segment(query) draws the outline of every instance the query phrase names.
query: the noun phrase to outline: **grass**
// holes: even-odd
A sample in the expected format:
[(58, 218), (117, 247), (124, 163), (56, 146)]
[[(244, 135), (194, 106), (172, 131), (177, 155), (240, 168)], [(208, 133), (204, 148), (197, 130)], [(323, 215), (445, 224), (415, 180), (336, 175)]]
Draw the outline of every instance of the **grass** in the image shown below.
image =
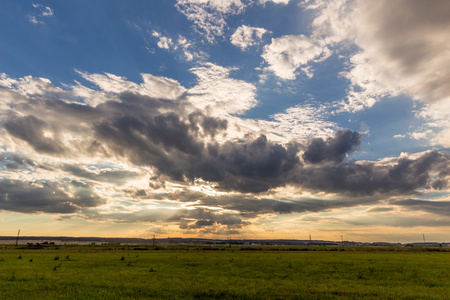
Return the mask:
[(142, 299), (146, 298), (169, 299), (355, 299), (447, 299), (450, 292), (450, 251), (434, 251), (399, 248), (360, 248), (290, 247), (239, 248), (163, 247), (55, 246), (38, 249), (17, 249), (11, 246), (0, 246), (0, 299), (26, 298), (31, 299)]

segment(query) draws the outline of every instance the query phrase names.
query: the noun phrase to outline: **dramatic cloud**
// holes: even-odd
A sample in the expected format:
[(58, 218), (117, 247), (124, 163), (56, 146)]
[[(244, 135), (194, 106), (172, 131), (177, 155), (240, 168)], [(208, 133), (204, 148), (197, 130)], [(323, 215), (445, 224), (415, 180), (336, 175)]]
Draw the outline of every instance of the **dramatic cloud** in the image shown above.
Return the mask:
[(420, 189), (429, 188), (439, 188), (441, 181), (448, 182), (448, 173), (450, 165), (449, 155), (433, 151), (429, 151), (422, 154), (411, 157), (405, 156), (385, 162), (360, 162), (352, 161), (335, 165), (327, 165), (327, 164), (306, 168), (302, 170), (296, 179), (303, 187), (318, 191), (326, 191), (332, 193), (339, 193), (354, 196), (368, 196), (386, 194), (394, 195), (399, 194), (408, 194), (416, 192)]
[(132, 179), (140, 175), (135, 172), (128, 171), (122, 170), (89, 170), (83, 167), (74, 165), (66, 165), (61, 166), (61, 170), (69, 173), (79, 178), (88, 179), (94, 181), (111, 183), (117, 185), (122, 185), (131, 179)]
[(65, 150), (63, 146), (58, 139), (54, 139), (52, 131), (47, 123), (31, 115), (27, 116), (21, 117), (12, 117), (4, 123), (4, 128), (13, 136), (28, 142), (37, 152), (51, 154), (64, 154)]
[(196, 208), (194, 209), (145, 209), (134, 212), (99, 213), (91, 212), (85, 216), (92, 220), (103, 221), (110, 221), (116, 223), (149, 223), (162, 226), (175, 225), (178, 230), (189, 232), (196, 232), (199, 234), (214, 234), (218, 235), (229, 234), (237, 234), (241, 228), (251, 225), (251, 223), (242, 219), (238, 214), (231, 212), (217, 212), (217, 210), (211, 210), (203, 208)]
[(447, 17), (450, 7), (449, 2), (444, 0), (435, 1), (432, 5), (428, 5), (421, 1), (379, 1), (375, 4), (364, 1), (335, 1), (320, 0), (307, 2), (307, 7), (316, 10), (317, 14), (313, 24), (313, 38), (331, 46), (335, 46), (339, 43), (347, 47), (348, 43), (353, 43), (358, 47), (358, 51), (350, 58), (350, 71), (342, 73), (351, 83), (345, 110), (360, 110), (373, 105), (378, 99), (387, 95), (396, 95), (404, 93), (425, 102), (448, 101), (450, 93), (447, 83), (450, 77), (450, 56), (448, 52), (449, 40), (450, 21)]
[(363, 205), (373, 204), (381, 201), (377, 198), (347, 199), (332, 199), (324, 200), (317, 197), (293, 197), (281, 200), (264, 197), (258, 197), (247, 194), (245, 195), (221, 195), (209, 196), (199, 192), (185, 190), (183, 191), (174, 193), (171, 198), (179, 199), (179, 201), (190, 202), (209, 207), (220, 207), (228, 211), (232, 211), (240, 215), (253, 218), (262, 215), (273, 213), (287, 214), (309, 212), (317, 212), (348, 207), (353, 207)]
[(425, 200), (409, 199), (403, 200), (393, 201), (392, 204), (398, 206), (414, 211), (418, 211), (427, 212), (438, 215), (450, 216), (450, 201), (435, 201)]
[(227, 128), (227, 122), (216, 118), (206, 116), (199, 111), (189, 114), (185, 119), (174, 113), (155, 114), (156, 110), (150, 99), (144, 102), (137, 102), (132, 96), (128, 94), (127, 105), (115, 102), (104, 104), (104, 109), (113, 113), (102, 121), (98, 120), (94, 125), (95, 137), (108, 151), (118, 157), (123, 157), (137, 165), (147, 165), (156, 167), (159, 172), (174, 180), (181, 181), (185, 179), (193, 180), (199, 177), (205, 181), (218, 182), (223, 189), (233, 189), (241, 191), (258, 192), (284, 184), (283, 179), (298, 162), (296, 148), (292, 146), (285, 147), (281, 145), (272, 143), (262, 136), (255, 140), (249, 139), (240, 141), (226, 142), (222, 144), (215, 142), (206, 143), (202, 141), (202, 137), (213, 137)]
[[(230, 69), (207, 64), (191, 71), (199, 77), (198, 85), (188, 90), (172, 79), (143, 73), (143, 83), (137, 84), (118, 76), (80, 73), (84, 78), (98, 86), (97, 90), (89, 89), (79, 83), (64, 90), (53, 86), (50, 81), (40, 78), (12, 79), (3, 75), (0, 119), (2, 126), (0, 138), (5, 147), (0, 158), (0, 167), (5, 172), (0, 184), (0, 209), (28, 213), (42, 212), (72, 214), (80, 218), (117, 223), (141, 223), (168, 224), (177, 230), (215, 235), (237, 233), (248, 228), (260, 218), (269, 215), (328, 211), (372, 205), (384, 199), (395, 199), (390, 205), (407, 207), (400, 197), (447, 189), (450, 174), (449, 155), (443, 152), (432, 151), (373, 161), (356, 161), (351, 159), (352, 153), (360, 148), (362, 135), (352, 130), (339, 130), (331, 123), (324, 122), (321, 126), (329, 129), (330, 134), (307, 133), (315, 137), (281, 142), (243, 127), (241, 138), (234, 135), (236, 120), (246, 121), (230, 114), (240, 112), (254, 103), (254, 85), (229, 78)], [(307, 123), (314, 123), (314, 107), (300, 106), (273, 117), (281, 123), (301, 117)], [(431, 210), (421, 204), (412, 207), (426, 212)], [(287, 189), (291, 190), (287, 198), (282, 192)]]
[[(256, 238), (307, 238), (309, 232), (317, 239), (335, 239), (344, 234), (353, 240), (415, 240), (417, 233), (410, 227), (421, 226), (421, 232), (445, 238), (450, 226), (448, 215), (450, 164), (450, 54), (450, 3), (445, 0), (436, 0), (432, 4), (417, 0), (379, 1), (349, 0), (206, 0), (136, 1), (126, 9), (100, 1), (101, 5), (63, 1), (54, 7), (44, 3), (3, 0), (8, 8), (1, 16), (7, 26), (0, 27), (2, 67), (0, 78), (0, 217), (8, 233), (19, 228), (31, 234), (65, 234), (77, 229), (76, 235), (141, 236), (157, 233), (169, 236), (198, 237), (230, 236)], [(100, 18), (80, 18), (79, 12), (87, 12)]]
[(389, 85), (389, 80), (395, 78), (400, 79), (399, 85), (404, 91), (413, 96), (424, 101), (430, 102), (442, 100), (450, 97), (450, 89), (447, 83), (450, 79), (450, 55), (447, 50), (450, 45), (449, 37), (450, 23), (448, 16), (450, 9), (450, 3), (444, 0), (436, 1), (431, 5), (417, 1), (379, 1), (374, 5), (361, 1), (356, 9), (357, 18), (365, 23), (358, 30), (357, 43), (368, 56), (368, 63), (375, 67), (372, 60), (379, 59), (378, 67), (383, 71), (374, 79)]
[(85, 208), (94, 207), (103, 204), (105, 201), (98, 196), (90, 185), (80, 182), (75, 181), (62, 183), (60, 182), (43, 182), (39, 181), (31, 182), (27, 182), (16, 180), (0, 179), (0, 209), (5, 210), (28, 213), (46, 212), (49, 213), (64, 213), (62, 214), (74, 213), (81, 209)]
[(35, 166), (35, 162), (32, 160), (23, 156), (23, 155), (14, 154), (10, 155), (12, 154), (6, 156), (2, 154), (0, 154), (0, 163), (4, 163), (6, 168), (9, 169), (16, 170), (23, 166), (27, 167), (31, 167)]
[(324, 140), (321, 138), (317, 138), (313, 139), (309, 142), (308, 146), (303, 155), (304, 160), (311, 163), (318, 163), (324, 161), (342, 162), (346, 157), (349, 154), (356, 150), (356, 147), (360, 146), (361, 141), (361, 137), (359, 133), (347, 130), (345, 131), (337, 131), (335, 137)]
[[(313, 139), (304, 146), (298, 143), (280, 144), (272, 142), (262, 135), (256, 138), (250, 137), (238, 140), (231, 140), (219, 143), (215, 137), (227, 131), (227, 119), (209, 116), (198, 110), (189, 109), (189, 102), (158, 99), (131, 93), (119, 93), (115, 101), (109, 101), (93, 107), (42, 97), (37, 101), (16, 104), (12, 113), (5, 115), (4, 128), (11, 136), (25, 142), (37, 152), (57, 156), (97, 155), (125, 159), (137, 166), (154, 167), (159, 173), (174, 181), (193, 181), (197, 179), (216, 183), (219, 190), (232, 190), (247, 193), (260, 193), (274, 188), (292, 185), (312, 190), (351, 195), (371, 195), (379, 193), (410, 193), (431, 184), (431, 176), (440, 173), (438, 180), (445, 181), (448, 170), (448, 156), (437, 152), (430, 152), (416, 158), (400, 158), (390, 164), (371, 162), (344, 162), (345, 157), (352, 153), (361, 143), (360, 134), (349, 130), (336, 132), (335, 137)], [(79, 168), (65, 168), (72, 173), (90, 179), (101, 178)], [(55, 115), (64, 116), (64, 122), (56, 122)], [(31, 113), (46, 112), (38, 118)], [(302, 166), (300, 154), (308, 165)], [(68, 140), (68, 135), (76, 138)], [(438, 187), (443, 183), (433, 185)]]

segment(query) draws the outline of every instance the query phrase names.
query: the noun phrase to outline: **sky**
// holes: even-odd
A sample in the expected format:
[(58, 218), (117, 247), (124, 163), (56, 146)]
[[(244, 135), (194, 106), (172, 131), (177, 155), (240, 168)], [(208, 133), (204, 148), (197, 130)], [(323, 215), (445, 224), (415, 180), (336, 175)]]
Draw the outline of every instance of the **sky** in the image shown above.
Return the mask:
[(134, 0), (27, 1), (3, 0), (0, 6), (0, 235), (12, 236), (20, 229), (22, 235), (121, 237), (186, 237), (249, 239), (307, 239), (363, 241), (416, 242), (426, 236), (427, 241), (450, 242), (450, 17), (450, 2), (446, 0), (424, 1), (419, 0), (375, 1), (349, 0)]

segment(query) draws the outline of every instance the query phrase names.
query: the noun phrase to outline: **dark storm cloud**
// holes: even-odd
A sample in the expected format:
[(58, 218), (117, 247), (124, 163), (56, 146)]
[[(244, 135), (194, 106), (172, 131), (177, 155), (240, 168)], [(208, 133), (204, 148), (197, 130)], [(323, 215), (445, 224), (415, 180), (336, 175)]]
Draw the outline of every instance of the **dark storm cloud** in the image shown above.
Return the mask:
[(331, 137), (325, 140), (321, 138), (316, 138), (311, 140), (308, 145), (307, 148), (303, 154), (303, 157), (306, 162), (313, 163), (319, 163), (324, 161), (341, 162), (346, 158), (347, 154), (349, 154), (356, 150), (361, 143), (361, 135), (357, 132), (353, 132), (348, 129), (344, 131), (337, 131), (334, 137)]
[(198, 130), (199, 129), (197, 125), (199, 123), (207, 135), (213, 137), (215, 136), (217, 132), (219, 132), (223, 131), (227, 129), (227, 120), (222, 120), (217, 118), (209, 117), (198, 111), (194, 112), (189, 115), (189, 119), (191, 126)]
[[(145, 199), (150, 198), (148, 193), (145, 190), (141, 189), (136, 188), (132, 189), (128, 189), (122, 190), (123, 193), (130, 196), (131, 198), (136, 199)], [(158, 196), (151, 195), (152, 196), (151, 199), (156, 200), (154, 199), (159, 199), (162, 197), (158, 195)]]
[(178, 210), (176, 214), (171, 217), (168, 221), (174, 221), (181, 222), (180, 229), (187, 229), (189, 228), (196, 229), (204, 227), (212, 226), (216, 224), (220, 225), (224, 225), (229, 228), (237, 229), (250, 224), (250, 222), (243, 221), (239, 215), (232, 213), (228, 213), (216, 212), (212, 210), (200, 208), (196, 208), (191, 210), (187, 209)]
[(66, 150), (62, 144), (58, 140), (44, 136), (44, 130), (48, 127), (46, 122), (32, 115), (22, 117), (16, 116), (10, 119), (4, 123), (5, 129), (12, 135), (27, 142), (31, 146), (38, 152), (43, 153), (57, 155), (63, 154)]
[[(239, 140), (229, 140), (223, 143), (215, 141), (217, 137), (226, 133), (227, 121), (193, 109), (185, 97), (175, 101), (158, 99), (131, 93), (121, 93), (115, 101), (108, 101), (93, 107), (45, 97), (14, 106), (18, 110), (23, 110), (22, 115), (10, 113), (4, 124), (7, 131), (13, 136), (26, 141), (38, 152), (55, 155), (110, 156), (128, 161), (138, 166), (150, 166), (155, 168), (159, 177), (149, 184), (155, 187), (164, 187), (164, 180), (190, 182), (199, 179), (215, 183), (217, 189), (224, 191), (236, 191), (244, 193), (262, 193), (278, 187), (290, 185), (316, 192), (337, 193), (353, 197), (370, 197), (382, 194), (387, 195), (410, 194), (421, 188), (443, 189), (447, 184), (449, 171), (449, 154), (433, 151), (427, 152), (416, 158), (405, 157), (392, 159), (392, 163), (345, 161), (346, 156), (357, 149), (361, 143), (361, 134), (348, 130), (337, 131), (334, 136), (326, 139), (317, 138), (303, 144), (294, 141), (287, 144), (281, 144), (270, 141), (263, 134), (255, 138), (248, 136)], [(120, 182), (119, 176), (134, 176), (128, 173), (109, 173), (95, 174), (74, 166), (66, 166), (66, 171), (78, 176), (98, 181)], [(66, 147), (62, 139), (64, 131), (79, 137), (72, 147)], [(279, 204), (277, 212), (289, 212), (292, 208), (287, 204)], [(47, 129), (54, 134), (44, 134)], [(31, 114), (35, 111), (39, 118)]]
[(8, 153), (5, 155), (0, 155), (0, 162), (3, 162), (5, 166), (8, 170), (18, 170), (22, 167), (28, 168), (39, 169), (58, 172), (63, 171), (68, 173), (78, 178), (87, 179), (94, 181), (111, 183), (121, 185), (132, 179), (138, 177), (140, 173), (122, 170), (96, 169), (90, 170), (79, 165), (61, 164), (55, 164), (45, 163), (47, 164), (38, 163), (20, 154)]
[[(138, 165), (150, 165), (156, 167), (160, 173), (165, 175), (174, 180), (193, 180), (197, 178), (220, 183), (221, 188), (228, 190), (237, 190), (243, 192), (263, 192), (273, 187), (282, 186), (286, 182), (289, 171), (299, 164), (297, 155), (298, 149), (294, 144), (285, 146), (268, 141), (264, 135), (256, 139), (248, 139), (223, 143), (205, 143), (202, 138), (205, 135), (213, 137), (227, 128), (227, 121), (207, 116), (198, 111), (188, 114), (185, 119), (182, 113), (177, 114), (173, 112), (162, 112), (139, 105), (134, 107), (140, 101), (133, 99), (132, 104), (114, 102), (102, 104), (102, 109), (111, 113), (111, 117), (95, 123), (94, 128), (96, 140), (104, 144), (116, 155), (124, 157)], [(166, 108), (166, 103), (156, 105)], [(131, 95), (127, 95), (128, 101), (132, 99)], [(149, 105), (156, 100), (150, 99)], [(168, 103), (172, 108), (173, 103)], [(179, 112), (183, 110), (178, 108)]]
[(325, 211), (329, 210), (377, 203), (379, 200), (375, 198), (364, 198), (356, 200), (351, 199), (324, 200), (313, 198), (302, 198), (304, 199), (284, 200), (262, 199), (246, 199), (242, 201), (233, 201), (220, 205), (225, 208), (239, 211), (246, 215), (255, 215), (269, 213), (289, 214), (292, 213), (315, 212)]
[(73, 175), (78, 177), (87, 179), (95, 181), (111, 183), (121, 185), (125, 183), (129, 180), (137, 177), (139, 174), (135, 172), (116, 170), (109, 171), (100, 170), (97, 172), (92, 172), (84, 168), (78, 166), (72, 165), (65, 165), (60, 169), (67, 172)]
[(175, 199), (182, 202), (195, 202), (194, 206), (201, 205), (211, 207), (220, 207), (224, 209), (237, 212), (238, 214), (247, 218), (269, 213), (278, 213), (283, 214), (309, 212), (317, 212), (341, 208), (352, 207), (377, 203), (381, 200), (377, 198), (343, 199), (325, 200), (315, 198), (306, 198), (277, 200), (266, 198), (261, 199), (251, 195), (225, 195), (209, 196), (200, 192), (185, 190), (168, 195), (168, 199)]
[(171, 223), (177, 225), (180, 229), (191, 230), (202, 230), (200, 231), (211, 230), (216, 231), (220, 228), (230, 230), (239, 230), (252, 223), (246, 221), (238, 214), (230, 212), (225, 212), (203, 208), (187, 209), (176, 209), (156, 208), (154, 209), (147, 209), (131, 212), (120, 212), (116, 213), (100, 214), (93, 210), (86, 210), (81, 213), (87, 218), (94, 220), (111, 221), (117, 223)]
[(289, 181), (292, 172), (300, 163), (297, 156), (298, 148), (295, 144), (290, 144), (286, 146), (271, 142), (263, 135), (255, 139), (250, 139), (225, 143), (221, 145), (209, 145), (208, 150), (200, 161), (197, 162), (190, 171), (189, 176), (192, 178), (199, 177), (209, 181), (214, 181), (219, 183), (221, 189), (253, 193), (263, 192), (275, 187), (282, 186)]
[(119, 156), (123, 156), (138, 165), (151, 165), (156, 167), (161, 173), (168, 174), (172, 179), (179, 180), (183, 180), (184, 170), (190, 164), (189, 160), (201, 157), (202, 150), (205, 145), (196, 139), (188, 124), (179, 119), (181, 118), (173, 113), (162, 114), (153, 117), (147, 115), (144, 119), (137, 116), (125, 116), (118, 119), (107, 120), (95, 125), (96, 138), (100, 141), (108, 144), (110, 150)]
[[(345, 194), (351, 196), (370, 196), (378, 194), (407, 194), (415, 192), (418, 188), (428, 188), (432, 180), (433, 174), (439, 173), (439, 176), (443, 176), (449, 171), (449, 155), (435, 151), (429, 151), (414, 159), (410, 158), (400, 158), (391, 165), (384, 165), (374, 162), (366, 162), (360, 163), (353, 161), (346, 163), (342, 163), (335, 165), (327, 165), (305, 168), (299, 171), (296, 178), (296, 183), (303, 187), (313, 190)], [(447, 182), (447, 178), (443, 177), (440, 179)]]
[(11, 153), (9, 153), (5, 156), (1, 154), (0, 155), (0, 162), (4, 163), (5, 167), (10, 170), (16, 170), (23, 166), (24, 167), (34, 167), (35, 163), (31, 160), (27, 158), (22, 155)]
[(433, 188), (437, 190), (441, 190), (445, 188), (446, 186), (447, 188), (448, 182), (446, 180), (438, 179), (437, 179), (433, 181), (432, 182), (431, 184)]
[(83, 208), (94, 207), (104, 203), (104, 200), (99, 197), (93, 190), (91, 186), (84, 183), (74, 181), (62, 183), (48, 182), (27, 182), (16, 180), (0, 179), (0, 209), (5, 210), (28, 213), (44, 212), (51, 213), (73, 213)]
[(425, 200), (407, 199), (405, 200), (391, 201), (392, 205), (400, 206), (407, 209), (415, 211), (421, 211), (439, 215), (450, 216), (450, 201), (439, 201)]
[(428, 216), (421, 216), (399, 215), (387, 214), (385, 215), (368, 216), (362, 217), (357, 217), (353, 219), (347, 220), (343, 220), (347, 223), (351, 225), (362, 226), (375, 226), (379, 225), (383, 226), (404, 227), (430, 226), (428, 227), (446, 226), (444, 227), (450, 226), (450, 219), (447, 217), (438, 217), (434, 215)]

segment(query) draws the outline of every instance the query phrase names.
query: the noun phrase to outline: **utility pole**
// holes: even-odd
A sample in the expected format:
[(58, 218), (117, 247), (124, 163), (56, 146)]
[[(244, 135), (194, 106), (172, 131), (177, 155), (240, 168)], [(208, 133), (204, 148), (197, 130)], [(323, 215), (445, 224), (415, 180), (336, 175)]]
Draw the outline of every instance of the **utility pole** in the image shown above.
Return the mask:
[(343, 235), (341, 235), (341, 238), (342, 246), (344, 246)]
[(20, 233), (20, 229), (19, 228), (16, 240), (16, 248), (18, 245), (19, 237)]
[(155, 245), (155, 233), (153, 236), (153, 248)]
[(426, 243), (425, 239), (425, 235), (423, 233), (423, 242)]

